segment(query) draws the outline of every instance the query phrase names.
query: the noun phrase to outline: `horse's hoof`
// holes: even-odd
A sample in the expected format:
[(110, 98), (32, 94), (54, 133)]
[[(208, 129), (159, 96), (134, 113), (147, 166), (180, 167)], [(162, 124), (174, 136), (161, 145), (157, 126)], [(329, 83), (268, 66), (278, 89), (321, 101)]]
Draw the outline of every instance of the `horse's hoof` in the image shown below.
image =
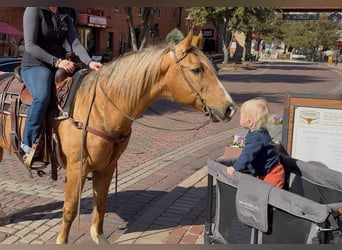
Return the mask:
[(91, 228), (90, 233), (91, 237), (95, 244), (109, 244), (109, 241), (105, 238), (103, 234), (98, 234), (94, 228)]

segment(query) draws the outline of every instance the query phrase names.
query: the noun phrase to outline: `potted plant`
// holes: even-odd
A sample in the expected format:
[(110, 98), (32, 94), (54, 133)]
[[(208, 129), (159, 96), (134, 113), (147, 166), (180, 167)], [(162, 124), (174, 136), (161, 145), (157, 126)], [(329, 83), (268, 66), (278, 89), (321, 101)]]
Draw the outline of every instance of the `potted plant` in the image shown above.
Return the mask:
[(224, 156), (222, 157), (227, 158), (236, 158), (240, 155), (245, 143), (245, 135), (234, 135), (233, 137), (232, 135), (232, 139), (230, 142), (226, 147), (225, 145)]

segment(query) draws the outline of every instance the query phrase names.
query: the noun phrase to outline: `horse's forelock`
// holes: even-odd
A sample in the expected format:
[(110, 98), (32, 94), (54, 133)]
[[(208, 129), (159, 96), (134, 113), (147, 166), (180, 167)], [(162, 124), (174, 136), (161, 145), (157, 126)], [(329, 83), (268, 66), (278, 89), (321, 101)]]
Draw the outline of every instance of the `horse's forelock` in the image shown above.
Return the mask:
[(212, 63), (211, 63), (209, 59), (200, 49), (196, 47), (192, 47), (190, 50), (190, 52), (194, 53), (201, 62), (203, 64), (208, 68), (215, 71), (215, 70)]

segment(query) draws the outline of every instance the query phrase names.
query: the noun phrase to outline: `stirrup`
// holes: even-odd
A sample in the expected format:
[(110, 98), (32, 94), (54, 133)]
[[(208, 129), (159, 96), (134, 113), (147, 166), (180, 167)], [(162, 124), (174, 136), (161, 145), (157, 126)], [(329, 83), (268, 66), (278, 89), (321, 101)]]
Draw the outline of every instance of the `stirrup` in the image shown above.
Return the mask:
[(47, 163), (40, 160), (37, 155), (36, 156), (34, 152), (31, 152), (34, 150), (31, 150), (30, 153), (28, 153), (24, 154), (23, 159), (24, 165), (29, 169), (38, 170), (43, 169), (47, 167)]
[(41, 169), (46, 168), (47, 165), (48, 164), (42, 161), (37, 158), (37, 149), (38, 143), (34, 143), (29, 153), (25, 153), (23, 156), (23, 162), (26, 168), (29, 169), (33, 169), (37, 170)]

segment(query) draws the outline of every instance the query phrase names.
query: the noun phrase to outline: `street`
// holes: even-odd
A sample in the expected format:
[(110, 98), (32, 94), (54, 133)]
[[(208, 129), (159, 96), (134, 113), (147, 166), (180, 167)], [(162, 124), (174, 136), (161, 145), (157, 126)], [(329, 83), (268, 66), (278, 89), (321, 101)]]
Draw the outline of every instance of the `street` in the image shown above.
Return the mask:
[[(119, 161), (117, 187), (113, 178), (109, 194), (107, 213), (105, 217), (104, 232), (111, 244), (117, 243), (122, 244), (166, 243), (171, 244), (202, 244), (206, 207), (206, 180), (205, 166), (208, 158), (218, 158), (223, 154), (224, 146), (229, 144), (232, 135), (242, 131), (239, 127), (239, 112), (230, 123), (204, 123), (209, 119), (199, 112), (166, 100), (158, 100), (133, 125), (132, 135), (127, 149)], [(34, 173), (34, 178), (30, 180), (26, 168), (19, 163), (14, 154), (10, 155), (6, 152), (0, 167), (0, 201), (2, 210), (11, 217), (11, 223), (0, 227), (0, 242), (10, 244), (18, 243), (25, 244), (50, 244), (55, 242), (61, 220), (63, 201), (64, 170), (60, 170), (57, 182), (50, 180), (49, 173), (41, 178)], [(264, 61), (255, 63), (256, 69), (251, 70), (245, 69), (228, 70), (219, 72), (219, 79), (239, 106), (243, 101), (257, 96), (266, 98), (269, 102), (272, 114), (282, 114), (284, 107), (284, 100), (287, 92), (302, 92), (342, 94), (342, 66), (329, 64), (277, 61)], [(92, 194), (91, 181), (85, 184), (82, 196), (80, 222), (76, 219), (70, 233), (70, 243), (83, 244), (92, 244), (89, 234), (89, 226), (91, 222)]]

